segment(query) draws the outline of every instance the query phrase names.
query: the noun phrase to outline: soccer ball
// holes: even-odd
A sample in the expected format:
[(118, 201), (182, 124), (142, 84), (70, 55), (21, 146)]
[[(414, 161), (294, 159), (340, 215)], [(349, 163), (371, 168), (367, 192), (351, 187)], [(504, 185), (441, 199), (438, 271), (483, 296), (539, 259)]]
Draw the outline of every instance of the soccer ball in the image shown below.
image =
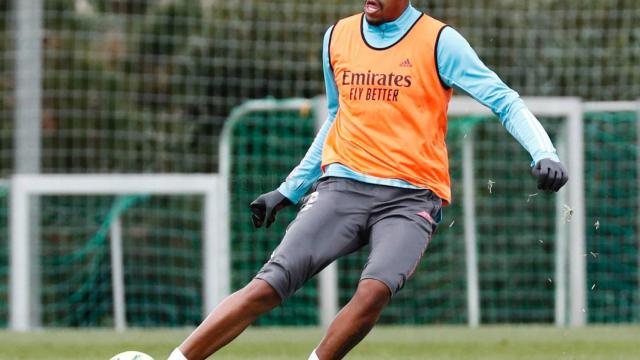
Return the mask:
[(144, 353), (136, 351), (127, 351), (116, 355), (111, 358), (110, 360), (152, 360), (154, 359), (150, 356)]

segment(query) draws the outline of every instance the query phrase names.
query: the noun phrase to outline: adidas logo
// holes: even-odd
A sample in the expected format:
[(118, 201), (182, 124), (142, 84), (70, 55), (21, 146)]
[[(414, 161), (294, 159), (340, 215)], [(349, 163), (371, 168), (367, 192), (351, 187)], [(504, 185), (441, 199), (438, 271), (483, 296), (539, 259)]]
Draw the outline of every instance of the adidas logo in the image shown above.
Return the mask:
[(408, 58), (406, 59), (400, 63), (400, 67), (412, 67), (412, 65), (409, 59)]

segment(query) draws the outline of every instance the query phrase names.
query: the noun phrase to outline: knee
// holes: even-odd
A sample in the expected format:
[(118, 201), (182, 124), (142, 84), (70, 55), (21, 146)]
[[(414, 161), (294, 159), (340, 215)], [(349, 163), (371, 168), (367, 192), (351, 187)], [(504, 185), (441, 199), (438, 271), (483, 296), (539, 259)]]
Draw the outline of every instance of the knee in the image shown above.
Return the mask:
[(359, 282), (354, 298), (355, 302), (359, 305), (364, 313), (377, 316), (388, 303), (391, 297), (391, 293), (388, 287), (383, 283), (377, 280), (370, 279), (366, 279)]
[(260, 312), (272, 309), (280, 304), (281, 300), (277, 292), (267, 282), (258, 279), (254, 279), (241, 290), (245, 304), (248, 309), (255, 309)]

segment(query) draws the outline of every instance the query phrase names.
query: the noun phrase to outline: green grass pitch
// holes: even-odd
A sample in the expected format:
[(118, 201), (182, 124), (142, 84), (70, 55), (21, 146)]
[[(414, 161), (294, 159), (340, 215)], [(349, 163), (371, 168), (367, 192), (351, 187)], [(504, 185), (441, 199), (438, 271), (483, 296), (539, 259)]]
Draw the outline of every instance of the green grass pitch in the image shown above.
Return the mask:
[[(591, 359), (640, 359), (640, 327), (591, 327), (584, 329), (562, 329), (538, 326), (502, 327), (483, 327), (475, 330), (462, 327), (377, 327), (346, 359), (439, 359), (443, 360), (486, 359), (565, 359), (570, 360)], [(105, 330), (45, 330), (26, 334), (0, 332), (0, 359), (5, 360), (31, 359), (35, 360), (56, 359), (108, 360), (112, 355), (127, 350), (145, 351), (157, 360), (165, 360), (170, 350), (188, 334), (189, 330), (132, 330), (120, 334)], [(322, 336), (322, 330), (305, 328), (252, 328), (217, 355), (215, 359), (251, 359), (260, 360), (291, 359), (304, 360)]]

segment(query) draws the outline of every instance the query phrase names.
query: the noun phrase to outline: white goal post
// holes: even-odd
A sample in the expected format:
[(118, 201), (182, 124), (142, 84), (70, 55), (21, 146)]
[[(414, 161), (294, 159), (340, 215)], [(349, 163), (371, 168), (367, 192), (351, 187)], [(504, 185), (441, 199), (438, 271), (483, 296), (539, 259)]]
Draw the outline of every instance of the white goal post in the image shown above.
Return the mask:
[[(27, 331), (33, 329), (39, 318), (37, 284), (32, 283), (32, 271), (38, 259), (33, 253), (29, 234), (30, 224), (30, 197), (45, 195), (103, 195), (126, 194), (193, 195), (204, 196), (202, 249), (203, 259), (203, 314), (205, 315), (230, 292), (230, 272), (228, 234), (228, 213), (223, 185), (218, 175), (146, 174), (142, 175), (128, 174), (93, 174), (91, 175), (14, 175), (10, 182), (10, 297), (9, 301), (10, 313), (10, 328), (15, 331)], [(124, 294), (121, 245), (119, 238), (119, 221), (115, 221), (111, 230), (114, 301), (114, 317), (117, 329), (123, 329), (126, 325), (124, 302)]]

